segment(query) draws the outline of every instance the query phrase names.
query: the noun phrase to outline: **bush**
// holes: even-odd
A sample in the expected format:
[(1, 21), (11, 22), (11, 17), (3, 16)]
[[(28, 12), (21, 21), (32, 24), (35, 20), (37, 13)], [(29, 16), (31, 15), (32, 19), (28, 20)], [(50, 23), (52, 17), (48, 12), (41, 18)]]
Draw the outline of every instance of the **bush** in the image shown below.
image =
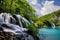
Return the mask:
[(34, 26), (36, 25), (32, 23), (30, 24), (29, 24), (28, 28), (30, 32), (32, 35), (36, 35), (38, 32), (38, 30), (36, 26)]

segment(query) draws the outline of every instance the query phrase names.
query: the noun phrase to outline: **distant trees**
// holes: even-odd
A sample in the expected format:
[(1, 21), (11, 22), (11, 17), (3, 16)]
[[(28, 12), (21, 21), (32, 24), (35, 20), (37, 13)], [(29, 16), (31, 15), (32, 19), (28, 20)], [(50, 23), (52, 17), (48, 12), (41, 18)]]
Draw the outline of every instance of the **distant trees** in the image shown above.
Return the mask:
[(57, 26), (60, 26), (60, 10), (53, 12), (47, 15), (43, 16), (38, 19), (37, 18), (36, 24), (40, 26), (41, 27), (42, 27), (46, 26), (47, 28), (48, 24), (47, 26), (45, 22), (53, 23)]

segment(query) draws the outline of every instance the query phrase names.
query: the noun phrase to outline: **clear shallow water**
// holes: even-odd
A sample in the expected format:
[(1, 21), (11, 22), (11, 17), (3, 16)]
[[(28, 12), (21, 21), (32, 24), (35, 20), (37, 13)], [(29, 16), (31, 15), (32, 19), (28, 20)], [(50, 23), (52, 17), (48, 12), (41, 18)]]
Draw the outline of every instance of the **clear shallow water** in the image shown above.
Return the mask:
[(39, 32), (38, 32), (40, 40), (60, 40), (60, 29), (56, 28), (56, 29), (49, 28), (51, 29), (47, 28), (43, 28), (39, 29)]

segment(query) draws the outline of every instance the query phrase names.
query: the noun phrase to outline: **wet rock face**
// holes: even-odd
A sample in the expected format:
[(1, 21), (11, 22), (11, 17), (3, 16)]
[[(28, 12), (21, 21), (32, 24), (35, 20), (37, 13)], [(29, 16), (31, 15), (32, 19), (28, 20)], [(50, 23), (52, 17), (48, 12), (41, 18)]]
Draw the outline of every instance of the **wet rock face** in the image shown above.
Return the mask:
[(3, 31), (3, 29), (4, 28), (0, 27), (0, 31)]

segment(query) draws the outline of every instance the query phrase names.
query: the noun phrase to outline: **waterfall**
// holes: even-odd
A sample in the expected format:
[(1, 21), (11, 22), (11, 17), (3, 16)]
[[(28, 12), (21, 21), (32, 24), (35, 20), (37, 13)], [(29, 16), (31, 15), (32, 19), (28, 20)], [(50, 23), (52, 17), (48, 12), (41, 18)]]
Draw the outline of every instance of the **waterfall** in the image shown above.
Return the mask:
[(25, 21), (27, 27), (28, 25), (29, 24), (31, 23), (26, 19), (24, 18), (21, 18)]
[(11, 16), (10, 19), (10, 23), (15, 24), (16, 24), (16, 19)]
[(3, 22), (4, 24), (4, 16), (3, 18), (1, 13), (0, 16), (0, 26)]
[(52, 23), (52, 28), (55, 29), (55, 27), (56, 27), (54, 23)]
[(21, 17), (22, 18), (20, 15), (16, 15), (18, 19), (20, 27), (23, 27), (22, 22), (20, 21), (22, 21)]
[(27, 25), (31, 23), (26, 19), (25, 18), (20, 16), (21, 15), (16, 15), (18, 19), (20, 26), (20, 27), (24, 27), (23, 26), (22, 22), (24, 21), (26, 25), (27, 26), (29, 26)]
[[(21, 26), (20, 27), (16, 25), (10, 23), (11, 20), (9, 19), (12, 18), (12, 23), (15, 23), (16, 21), (12, 16), (11, 14), (7, 13), (1, 13), (0, 16), (0, 23), (2, 23), (4, 27), (5, 26), (7, 27), (5, 28), (10, 28), (12, 29), (10, 30), (15, 29), (14, 31), (24, 31), (25, 30), (26, 31), (28, 29), (23, 28), (23, 25), (21, 21), (24, 20), (25, 20), (26, 23), (28, 23), (28, 21), (26, 21), (26, 19), (25, 19), (19, 15), (16, 15)], [(4, 24), (5, 24), (5, 25), (4, 26)]]
[[(16, 25), (15, 22), (16, 24), (16, 19), (9, 13), (1, 13), (0, 16), (0, 25), (3, 30), (3, 31), (7, 32), (11, 32), (16, 35), (20, 38), (22, 35), (22, 38), (18, 40), (23, 40), (23, 39), (26, 40), (34, 40), (34, 38), (30, 35), (26, 33), (28, 30), (29, 29), (23, 28), (23, 26), (22, 22), (24, 21), (27, 27), (29, 23), (30, 25), (30, 22), (26, 19), (23, 17), (19, 15), (16, 15), (17, 19), (18, 19), (19, 23), (20, 26)], [(17, 40), (19, 39), (15, 38), (15, 40)]]
[[(1, 13), (0, 16), (4, 18), (3, 19), (6, 24), (10, 23), (10, 19), (11, 15), (8, 13)], [(0, 18), (0, 20), (1, 20), (1, 19)]]
[(19, 27), (18, 25), (10, 24), (2, 24), (3, 28), (5, 32), (12, 32), (16, 34), (18, 33), (23, 34), (23, 32), (28, 30), (29, 29)]

